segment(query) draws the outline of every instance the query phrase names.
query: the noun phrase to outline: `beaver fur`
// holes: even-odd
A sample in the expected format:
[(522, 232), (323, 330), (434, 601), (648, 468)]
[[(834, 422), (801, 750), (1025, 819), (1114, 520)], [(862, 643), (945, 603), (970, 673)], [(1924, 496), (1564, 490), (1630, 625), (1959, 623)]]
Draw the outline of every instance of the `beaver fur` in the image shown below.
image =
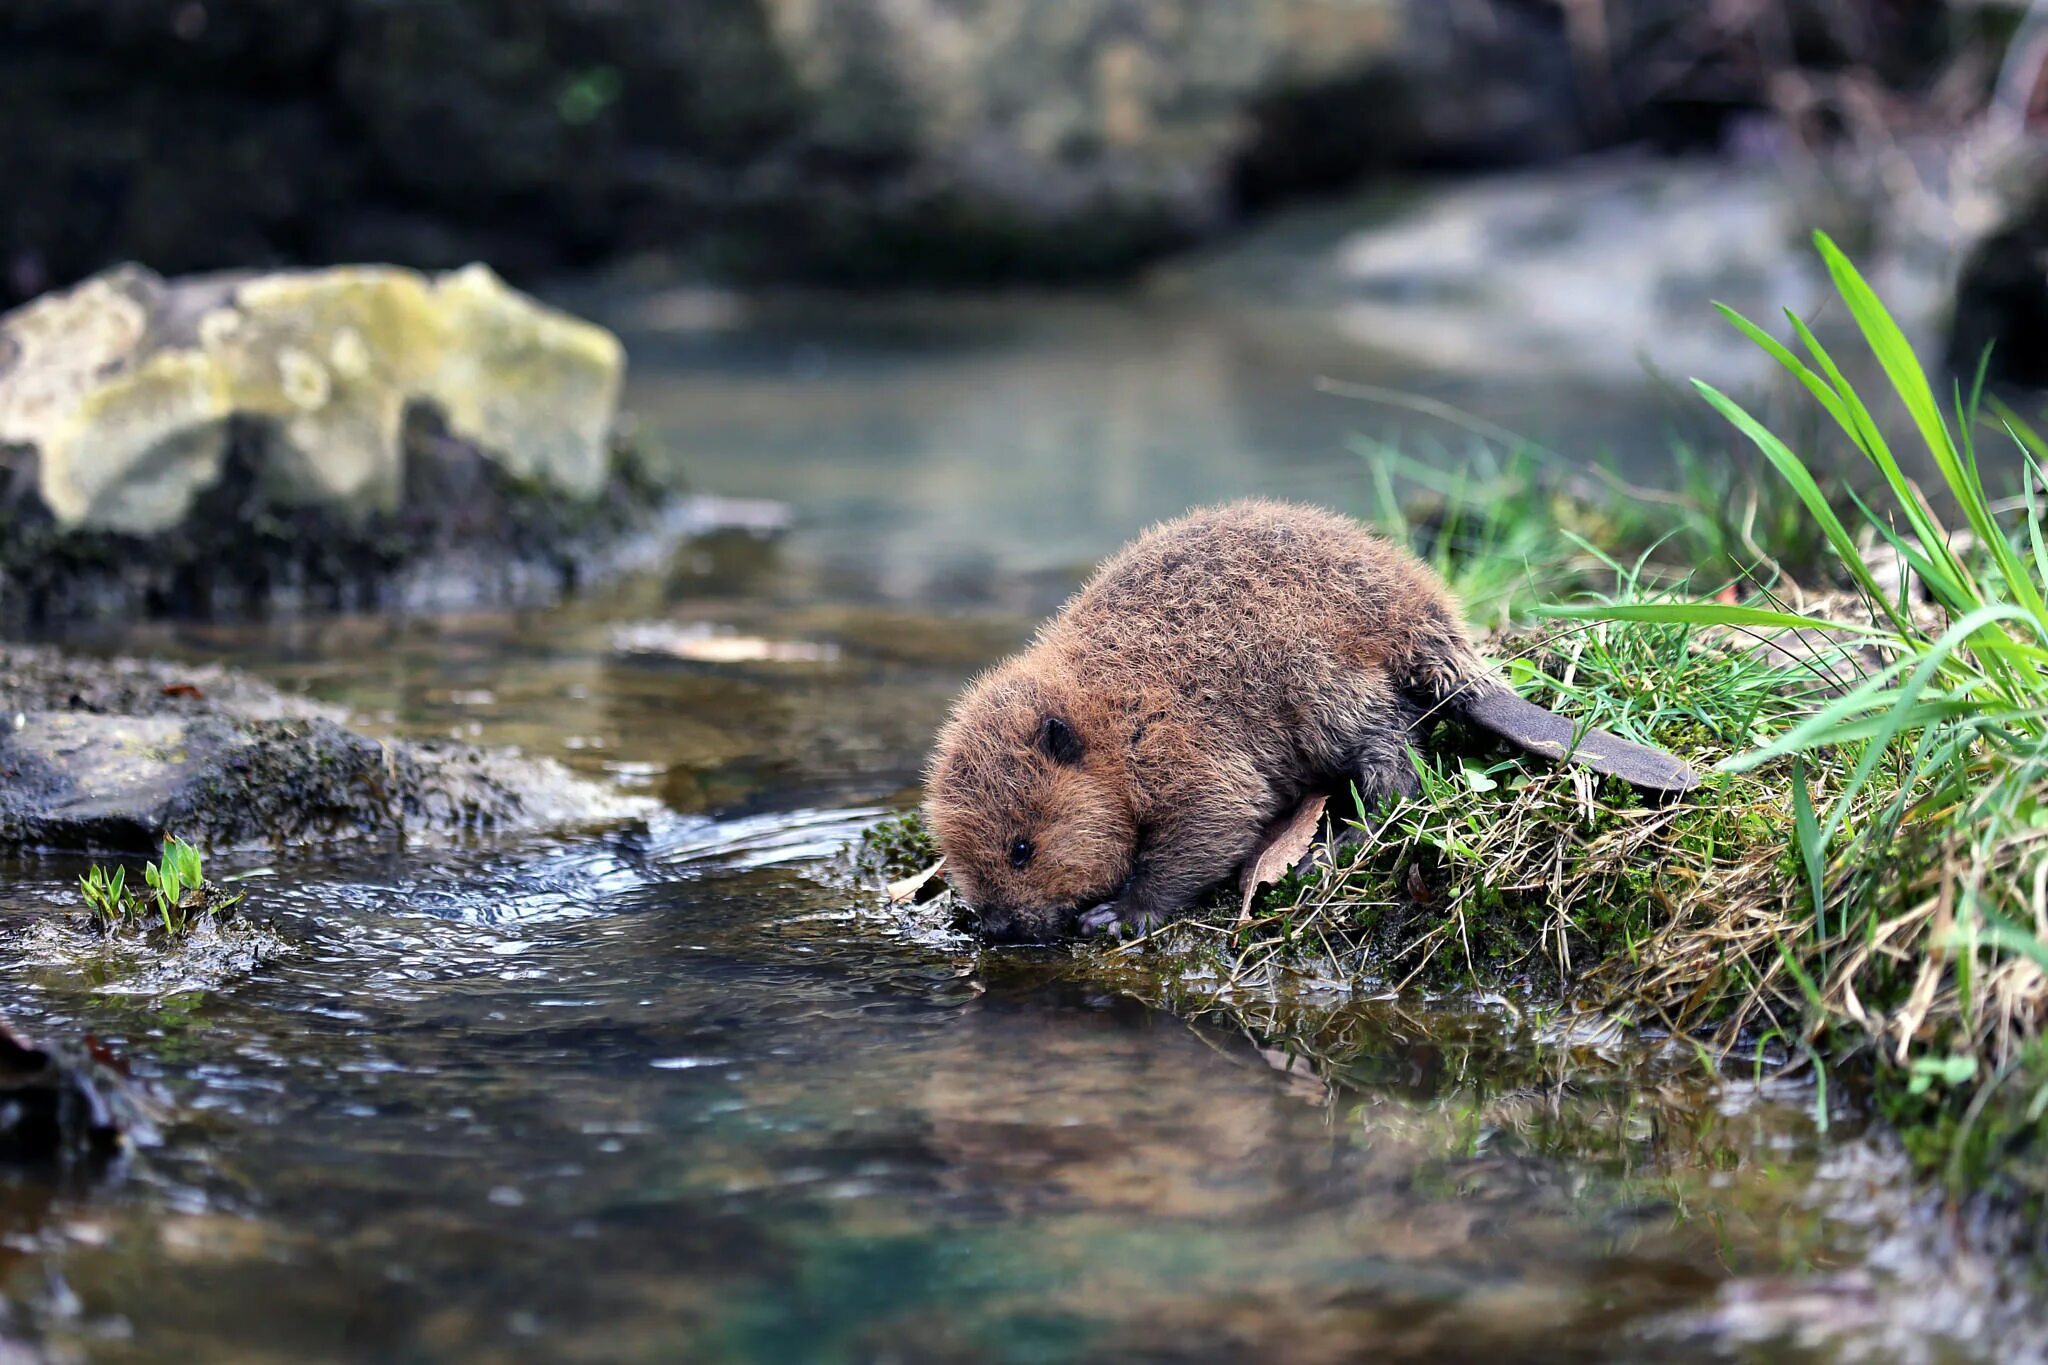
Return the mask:
[(1355, 787), (1368, 806), (1419, 790), (1409, 750), (1430, 720), (1455, 713), (1534, 751), (1573, 759), (1655, 790), (1683, 791), (1697, 780), (1678, 759), (1598, 731), (1576, 732), (1568, 721), (1517, 697), (1480, 662), (1443, 580), (1419, 560), (1333, 512), (1279, 502), (1249, 501), (1196, 511), (1152, 528), (1107, 561), (1022, 651), (972, 682), (939, 734), (927, 774), (927, 814), (945, 856), (948, 876), (992, 938), (1039, 941), (1114, 928), (1145, 929), (1232, 873), (1306, 793)]

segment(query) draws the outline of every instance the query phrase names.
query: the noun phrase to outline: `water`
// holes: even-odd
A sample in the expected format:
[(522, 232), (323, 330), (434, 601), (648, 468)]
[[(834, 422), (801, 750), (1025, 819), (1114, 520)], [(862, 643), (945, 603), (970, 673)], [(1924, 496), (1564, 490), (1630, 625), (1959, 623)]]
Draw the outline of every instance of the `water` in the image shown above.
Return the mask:
[[(712, 334), (636, 334), (633, 407), (703, 488), (789, 499), (799, 527), (776, 547), (734, 537), (686, 548), (669, 569), (545, 613), (128, 630), (80, 644), (237, 660), (396, 732), (518, 744), (654, 801), (648, 820), (625, 828), (409, 849), (330, 847), (221, 857), (218, 870), (273, 869), (249, 890), (277, 945), (248, 970), (80, 975), (75, 944), (46, 912), (71, 902), (72, 860), (16, 861), (0, 880), (1, 989), (24, 1028), (103, 1039), (161, 1104), (161, 1141), (101, 1177), (0, 1175), (0, 1348), (92, 1361), (928, 1361), (2012, 1358), (2023, 1349), (1998, 1272), (1954, 1248), (1882, 1137), (1797, 1083), (1708, 1075), (1682, 1050), (1621, 1041), (1511, 1002), (1306, 999), (1174, 1014), (1145, 1003), (1160, 983), (1089, 975), (1059, 953), (988, 953), (858, 906), (820, 870), (879, 811), (908, 801), (929, 732), (966, 676), (1016, 643), (1085, 565), (1145, 520), (1207, 497), (1255, 491), (1363, 500), (1344, 439), (1360, 415), (1302, 383), (1339, 362), (1387, 383), (1387, 364), (1263, 320), (1102, 304), (1019, 304), (849, 316), (788, 314)], [(1547, 437), (1658, 441), (1664, 400), (1647, 388), (1632, 406), (1550, 407)], [(635, 651), (679, 624), (738, 642), (711, 661)], [(1538, 396), (1502, 387), (1496, 420), (1536, 418)]]
[[(1326, 306), (1166, 296), (1136, 298), (764, 306), (745, 324), (644, 300), (611, 314), (619, 325), (670, 323), (633, 334), (645, 371), (629, 399), (702, 486), (726, 494), (790, 498), (806, 511), (806, 533), (788, 553), (788, 569), (834, 592), (905, 602), (1044, 607), (1046, 575), (1064, 592), (1074, 574), (1144, 525), (1204, 501), (1255, 495), (1301, 498), (1368, 513), (1376, 497), (1358, 441), (1387, 441), (1445, 470), (1465, 464), (1478, 441), (1457, 413), (1572, 454), (1573, 468), (1599, 456), (1635, 479), (1668, 477), (1672, 437), (1721, 434), (1690, 389), (1644, 373), (1623, 384), (1542, 370), (1513, 376), (1456, 374), (1403, 356), (1398, 333), (1364, 346)], [(1366, 382), (1423, 400), (1428, 411), (1333, 394), (1319, 381)]]

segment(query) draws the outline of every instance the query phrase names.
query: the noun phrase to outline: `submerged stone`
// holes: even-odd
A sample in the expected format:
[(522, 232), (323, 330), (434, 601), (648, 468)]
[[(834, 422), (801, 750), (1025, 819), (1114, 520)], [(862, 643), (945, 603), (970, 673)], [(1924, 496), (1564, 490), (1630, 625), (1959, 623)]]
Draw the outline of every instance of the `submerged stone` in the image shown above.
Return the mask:
[(28, 1040), (0, 1017), (0, 1164), (105, 1158), (119, 1147), (125, 1126), (107, 1084), (92, 1062)]
[(449, 742), (419, 743), (373, 738), (348, 727), (340, 710), (279, 693), (256, 680), (224, 670), (118, 660), (80, 660), (37, 648), (0, 647), (0, 693), (9, 708), (0, 717), (0, 846), (153, 851), (168, 833), (213, 847), (534, 827), (614, 820), (637, 814), (645, 805), (576, 776), (556, 762)]

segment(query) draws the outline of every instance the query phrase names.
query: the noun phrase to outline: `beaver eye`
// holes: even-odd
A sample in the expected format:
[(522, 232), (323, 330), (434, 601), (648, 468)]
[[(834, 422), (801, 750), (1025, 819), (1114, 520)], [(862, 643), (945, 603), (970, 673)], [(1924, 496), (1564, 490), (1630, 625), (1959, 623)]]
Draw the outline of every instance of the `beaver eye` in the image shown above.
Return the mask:
[(1013, 868), (1020, 869), (1029, 863), (1035, 851), (1032, 841), (1027, 838), (1017, 838), (1009, 847), (1009, 861)]

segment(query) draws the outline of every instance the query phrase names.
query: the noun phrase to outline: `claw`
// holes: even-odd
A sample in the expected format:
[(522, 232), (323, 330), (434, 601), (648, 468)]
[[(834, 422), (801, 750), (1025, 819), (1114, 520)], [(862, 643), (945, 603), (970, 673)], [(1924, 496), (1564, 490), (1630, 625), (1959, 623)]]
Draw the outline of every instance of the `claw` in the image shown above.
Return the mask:
[(1120, 930), (1121, 922), (1119, 914), (1113, 903), (1104, 903), (1084, 912), (1079, 918), (1079, 929), (1084, 936), (1093, 937), (1112, 931)]

